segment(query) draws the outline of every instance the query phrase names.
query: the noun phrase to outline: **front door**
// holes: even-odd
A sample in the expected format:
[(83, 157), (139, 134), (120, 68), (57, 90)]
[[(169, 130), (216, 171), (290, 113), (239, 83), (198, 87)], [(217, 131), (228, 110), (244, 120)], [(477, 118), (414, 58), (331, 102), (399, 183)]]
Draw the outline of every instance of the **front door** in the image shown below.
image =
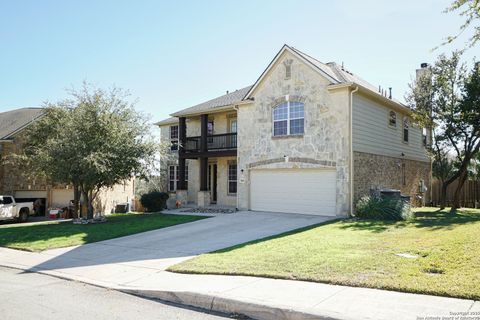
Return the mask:
[(208, 190), (210, 191), (211, 195), (211, 203), (215, 204), (217, 201), (217, 164), (215, 163), (210, 163), (208, 167)]

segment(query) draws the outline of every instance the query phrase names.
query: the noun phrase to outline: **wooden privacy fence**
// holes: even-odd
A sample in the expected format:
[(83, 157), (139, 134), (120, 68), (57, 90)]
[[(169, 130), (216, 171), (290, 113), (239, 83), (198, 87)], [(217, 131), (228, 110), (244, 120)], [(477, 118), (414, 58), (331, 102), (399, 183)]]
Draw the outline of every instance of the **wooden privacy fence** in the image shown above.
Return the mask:
[[(467, 180), (464, 184), (461, 190), (460, 197), (460, 206), (473, 208), (480, 207), (480, 180)], [(441, 182), (438, 180), (434, 180), (432, 186), (432, 199), (433, 205), (437, 206), (440, 202), (441, 186)], [(455, 191), (459, 181), (454, 181), (447, 187), (446, 202), (447, 206), (451, 205), (453, 201)]]
[(145, 211), (139, 199), (135, 198), (135, 209), (133, 209), (137, 212), (143, 212)]

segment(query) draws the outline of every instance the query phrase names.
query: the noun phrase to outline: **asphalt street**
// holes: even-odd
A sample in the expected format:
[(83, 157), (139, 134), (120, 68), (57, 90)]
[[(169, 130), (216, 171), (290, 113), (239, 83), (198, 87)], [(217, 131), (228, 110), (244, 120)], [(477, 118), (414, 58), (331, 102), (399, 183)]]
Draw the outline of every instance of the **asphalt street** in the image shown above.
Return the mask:
[(115, 291), (35, 273), (31, 273), (20, 270), (0, 267), (0, 319), (5, 320), (43, 320), (65, 320), (90, 319), (101, 320), (126, 319), (130, 320), (137, 319), (167, 319), (210, 320), (233, 319), (224, 315), (210, 314), (197, 310), (185, 308), (152, 300), (145, 299)]

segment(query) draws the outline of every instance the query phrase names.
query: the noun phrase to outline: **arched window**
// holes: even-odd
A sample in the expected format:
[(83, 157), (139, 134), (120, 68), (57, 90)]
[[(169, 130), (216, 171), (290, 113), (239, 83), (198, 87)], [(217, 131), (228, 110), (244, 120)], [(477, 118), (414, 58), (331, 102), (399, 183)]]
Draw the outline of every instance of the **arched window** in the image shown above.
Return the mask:
[(294, 135), (300, 135), (304, 133), (304, 104), (301, 102), (293, 102), (287, 101), (273, 108), (273, 136)]
[(403, 120), (403, 140), (404, 142), (408, 142), (409, 140), (409, 121), (407, 117), (404, 117)]
[(396, 127), (396, 119), (397, 117), (395, 111), (390, 111), (389, 116), (389, 125), (393, 127)]

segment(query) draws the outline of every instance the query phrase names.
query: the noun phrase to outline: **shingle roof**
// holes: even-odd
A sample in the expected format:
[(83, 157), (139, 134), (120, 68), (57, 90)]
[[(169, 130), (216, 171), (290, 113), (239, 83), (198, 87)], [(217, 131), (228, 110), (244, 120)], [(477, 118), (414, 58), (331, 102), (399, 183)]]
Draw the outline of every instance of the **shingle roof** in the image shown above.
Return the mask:
[[(287, 48), (304, 59), (309, 63), (327, 78), (329, 79), (332, 85), (354, 83), (361, 86), (375, 94), (382, 95), (378, 92), (378, 88), (373, 85), (359, 76), (348, 71), (333, 62), (323, 63), (307, 54), (293, 47), (286, 45), (285, 44), (271, 63), (272, 64), (282, 51)], [(261, 76), (254, 85), (249, 86), (221, 96), (195, 106), (181, 110), (172, 114), (173, 117), (177, 117), (211, 111), (215, 109), (239, 103), (244, 100), (245, 97), (258, 82), (263, 77)], [(175, 118), (170, 118), (157, 123), (157, 125), (173, 123)], [(390, 99), (400, 105), (404, 105), (396, 99)]]
[(42, 108), (30, 108), (25, 108), (17, 109), (0, 113), (0, 140), (7, 139), (11, 138), (12, 135), (25, 127), (44, 113)]
[(174, 124), (179, 122), (179, 119), (175, 117), (171, 117), (160, 121), (154, 124), (158, 126), (163, 125)]
[[(378, 88), (364, 79), (353, 73), (345, 69), (334, 62), (330, 62), (325, 64), (306, 54), (292, 47), (288, 47), (298, 54), (334, 79), (337, 83), (334, 84), (350, 83), (354, 83), (359, 85), (377, 94), (382, 95), (378, 92)], [(401, 102), (395, 99), (390, 99), (397, 103), (402, 104)]]
[(241, 102), (248, 91), (250, 90), (251, 86), (249, 86), (244, 88), (234, 91), (213, 99), (194, 106), (189, 108), (184, 109), (172, 114), (172, 116), (179, 117), (177, 116), (199, 113), (207, 111), (211, 111), (217, 108), (221, 108), (222, 107), (232, 105)]

